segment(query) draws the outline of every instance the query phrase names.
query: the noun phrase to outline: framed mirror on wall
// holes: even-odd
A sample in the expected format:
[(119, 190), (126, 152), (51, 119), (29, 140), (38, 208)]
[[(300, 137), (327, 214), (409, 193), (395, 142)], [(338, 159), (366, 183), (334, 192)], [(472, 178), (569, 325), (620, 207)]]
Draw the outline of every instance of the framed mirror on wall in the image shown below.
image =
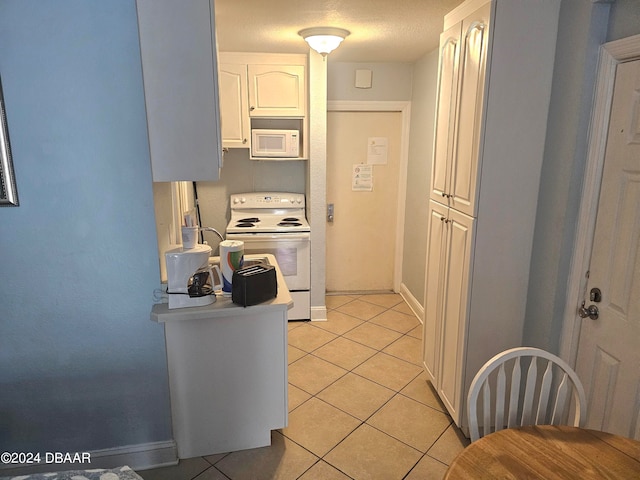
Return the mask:
[(17, 189), (13, 167), (9, 136), (2, 85), (2, 80), (0, 76), (0, 206), (19, 206)]

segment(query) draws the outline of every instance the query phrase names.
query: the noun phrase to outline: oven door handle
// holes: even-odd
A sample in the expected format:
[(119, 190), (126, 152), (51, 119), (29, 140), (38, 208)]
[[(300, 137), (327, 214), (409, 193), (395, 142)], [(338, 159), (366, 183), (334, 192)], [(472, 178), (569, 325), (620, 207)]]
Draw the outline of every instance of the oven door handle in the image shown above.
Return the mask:
[(281, 233), (241, 234), (227, 234), (226, 238), (230, 240), (240, 240), (246, 242), (270, 240), (285, 241), (310, 240), (310, 232), (302, 232), (300, 233)]

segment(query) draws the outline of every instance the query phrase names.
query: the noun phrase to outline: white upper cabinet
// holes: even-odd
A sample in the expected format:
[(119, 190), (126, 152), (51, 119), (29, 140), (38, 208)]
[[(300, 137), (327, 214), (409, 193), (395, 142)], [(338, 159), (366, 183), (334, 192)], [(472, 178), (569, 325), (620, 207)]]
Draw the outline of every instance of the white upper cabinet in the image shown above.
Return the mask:
[(251, 149), (252, 137), (252, 129), (267, 130), (298, 130), (298, 157), (254, 157), (254, 152), (250, 149), (250, 158), (256, 160), (298, 160), (308, 158), (307, 117), (308, 94), (306, 80), (307, 59), (305, 55), (297, 54), (275, 54), (248, 52), (220, 52), (219, 76), (221, 93), (221, 105), (222, 142), (224, 148), (242, 148)]
[(218, 180), (222, 163), (222, 150), (220, 125), (217, 56), (214, 27), (215, 23), (213, 0), (192, 0), (185, 2), (174, 0), (136, 0), (149, 140), (153, 179), (157, 182), (174, 181)]
[(449, 180), (451, 176), (451, 169), (453, 154), (455, 120), (458, 80), (459, 53), (461, 45), (461, 31), (462, 23), (460, 22), (441, 34), (440, 39), (439, 74), (439, 83), (436, 122), (436, 134), (434, 148), (434, 160), (432, 164), (431, 185), (431, 199), (448, 205)]
[(247, 67), (243, 64), (233, 64), (221, 63), (219, 69), (220, 98), (221, 124), (223, 147), (228, 148), (249, 148), (250, 142), (250, 130), (247, 85)]
[(440, 60), (440, 76), (439, 103), (436, 138), (436, 156), (432, 168), (432, 178), (431, 199), (444, 203), (471, 216), (476, 216), (476, 201), (479, 155), (484, 97), (484, 87), (487, 51), (489, 40), (491, 5), (487, 4), (450, 28), (441, 35)]
[(296, 65), (256, 65), (248, 65), (249, 91), (249, 111), (251, 117), (304, 117), (306, 113), (306, 83), (304, 66)]

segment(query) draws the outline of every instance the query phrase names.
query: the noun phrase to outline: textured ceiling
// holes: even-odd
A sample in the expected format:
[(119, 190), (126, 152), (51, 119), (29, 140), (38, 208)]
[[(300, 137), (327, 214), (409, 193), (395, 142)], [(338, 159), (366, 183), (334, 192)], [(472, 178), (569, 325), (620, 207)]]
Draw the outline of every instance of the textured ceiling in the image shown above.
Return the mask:
[(285, 53), (306, 53), (309, 49), (297, 32), (305, 27), (326, 26), (345, 28), (351, 32), (339, 48), (330, 54), (329, 59), (333, 61), (354, 62), (414, 62), (426, 53), (436, 48), (443, 23), (443, 16), (463, 1), (461, 0), (215, 0), (218, 43), (220, 51)]

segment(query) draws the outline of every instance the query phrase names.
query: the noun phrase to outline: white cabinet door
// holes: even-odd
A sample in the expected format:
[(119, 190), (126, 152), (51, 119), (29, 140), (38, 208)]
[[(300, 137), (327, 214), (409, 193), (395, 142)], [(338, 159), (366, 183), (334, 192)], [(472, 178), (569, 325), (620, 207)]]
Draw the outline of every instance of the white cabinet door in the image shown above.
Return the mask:
[(447, 231), (444, 253), (444, 266), (442, 302), (442, 318), (439, 368), (436, 389), (457, 425), (462, 417), (462, 407), (464, 403), (463, 378), (465, 361), (469, 297), (470, 297), (470, 270), (472, 266), (472, 255), (475, 232), (475, 219), (449, 208), (448, 216), (445, 220)]
[(476, 187), (479, 168), (481, 132), (484, 98), (484, 85), (491, 4), (486, 4), (463, 21), (454, 25), (443, 33), (440, 38), (439, 83), (435, 146), (431, 180), (431, 198), (472, 216), (476, 215)]
[(446, 244), (447, 228), (446, 220), (449, 208), (437, 202), (429, 201), (429, 215), (427, 253), (427, 264), (425, 284), (427, 302), (425, 302), (424, 311), (423, 350), (423, 366), (432, 383), (436, 386), (438, 376), (442, 311), (442, 295), (444, 272), (444, 253)]
[(440, 35), (440, 47), (438, 93), (438, 99), (436, 117), (436, 131), (431, 178), (431, 200), (447, 204), (447, 197), (449, 190), (448, 181), (451, 175), (451, 167), (453, 151), (454, 127), (457, 93), (459, 56), (462, 24), (458, 23)]
[(248, 65), (249, 87), (249, 113), (251, 117), (276, 117), (280, 116), (289, 117), (304, 117), (306, 110), (306, 81), (304, 73), (304, 66), (296, 65)]
[(423, 334), (423, 365), (427, 374), (457, 424), (461, 420), (462, 394), (462, 376), (464, 372), (464, 357), (470, 286), (469, 282), (476, 220), (437, 202), (430, 201), (429, 228), (427, 249), (426, 294)]
[(223, 64), (219, 67), (220, 103), (222, 137), (223, 147), (230, 148), (250, 148), (250, 128), (248, 111), (247, 74), (247, 66), (239, 64)]
[(471, 216), (476, 216), (476, 204), (477, 178), (480, 172), (482, 119), (485, 95), (484, 88), (491, 8), (491, 4), (486, 4), (462, 22), (462, 48), (460, 53), (458, 105), (455, 133), (453, 162), (451, 167), (452, 173), (450, 177), (448, 195), (450, 206)]
[(215, 33), (212, 29), (215, 24), (213, 3), (209, 0), (194, 0), (187, 2), (172, 0), (137, 0), (137, 10), (150, 151), (154, 182), (173, 181), (218, 180), (222, 159), (218, 93), (217, 60)]

